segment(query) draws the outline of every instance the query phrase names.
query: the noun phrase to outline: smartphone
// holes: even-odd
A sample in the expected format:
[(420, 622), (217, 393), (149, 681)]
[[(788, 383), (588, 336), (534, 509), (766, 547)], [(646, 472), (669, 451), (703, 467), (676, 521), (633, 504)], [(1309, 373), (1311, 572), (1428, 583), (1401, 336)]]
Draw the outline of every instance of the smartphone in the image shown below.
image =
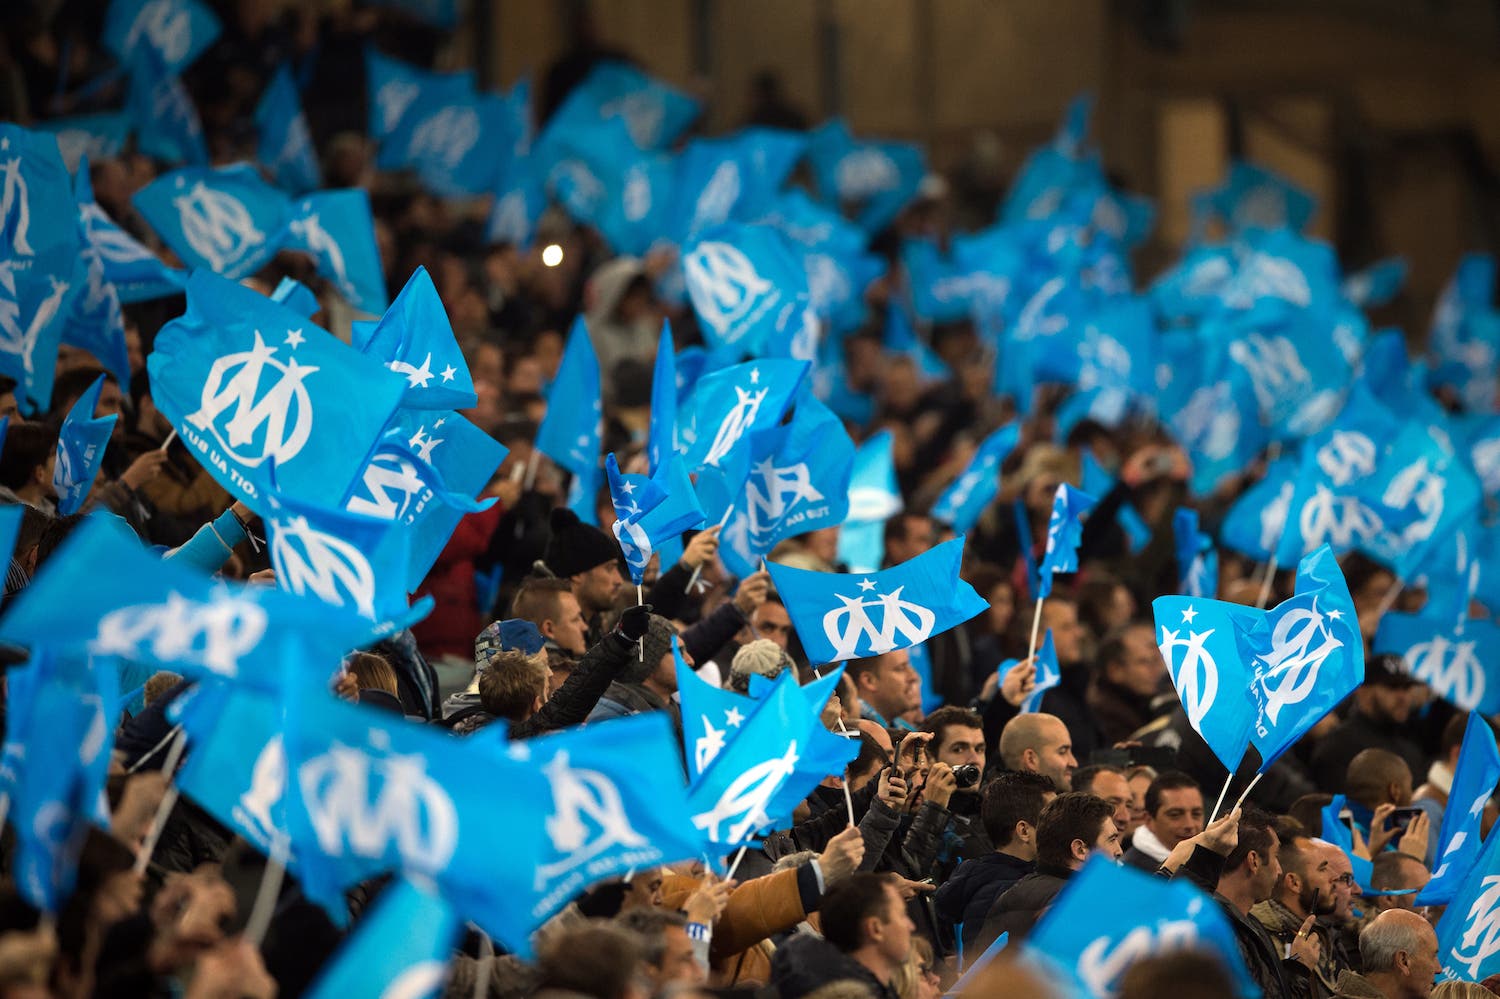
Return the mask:
[(1345, 808), (1339, 812), (1339, 819), (1352, 833), (1355, 829), (1355, 825), (1351, 809)]
[(1388, 820), (1388, 826), (1398, 830), (1398, 834), (1404, 833), (1411, 823), (1424, 809), (1414, 806), (1395, 808)]

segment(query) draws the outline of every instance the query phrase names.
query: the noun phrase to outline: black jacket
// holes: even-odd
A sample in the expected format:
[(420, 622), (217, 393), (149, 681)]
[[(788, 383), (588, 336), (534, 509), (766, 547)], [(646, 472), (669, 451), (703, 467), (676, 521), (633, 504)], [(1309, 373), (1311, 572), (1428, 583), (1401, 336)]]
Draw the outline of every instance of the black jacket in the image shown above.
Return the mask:
[(835, 981), (854, 980), (867, 987), (876, 999), (897, 999), (897, 994), (890, 984), (879, 981), (871, 971), (820, 937), (805, 933), (794, 935), (779, 947), (772, 956), (770, 984), (782, 999), (797, 999)]
[(1331, 792), (1345, 788), (1347, 766), (1361, 750), (1368, 748), (1386, 749), (1402, 757), (1408, 764), (1413, 775), (1424, 775), (1429, 762), (1420, 746), (1408, 733), (1413, 726), (1398, 725), (1388, 720), (1372, 718), (1355, 708), (1338, 726), (1318, 743), (1311, 757), (1313, 776), (1320, 790)]
[(953, 927), (962, 926), (962, 943), (968, 961), (978, 954), (972, 947), (979, 938), (986, 918), (997, 899), (1036, 868), (1035, 861), (1025, 861), (1005, 853), (993, 852), (988, 855), (963, 862), (934, 895), (935, 912), (939, 920)]
[(997, 898), (984, 921), (980, 934), (974, 946), (978, 948), (986, 948), (1002, 933), (1009, 933), (1012, 945), (1030, 933), (1041, 912), (1052, 904), (1074, 873), (1071, 869), (1039, 865), (1035, 870), (1027, 874)]
[[(509, 736), (512, 740), (528, 738), (583, 723), (624, 667), (631, 663), (636, 645), (617, 633), (611, 633), (585, 653), (565, 681), (535, 714), (511, 726)], [(467, 734), (491, 722), (495, 719), (481, 708), (449, 723), (456, 733)]]
[(1214, 896), (1229, 919), (1242, 957), (1251, 976), (1262, 990), (1266, 999), (1292, 999), (1291, 987), (1283, 969), (1282, 946), (1257, 919), (1240, 911), (1236, 905), (1215, 892)]
[[(1093, 675), (1093, 669), (1084, 663), (1062, 666), (1058, 685), (1046, 691), (1041, 699), (1040, 712), (1056, 716), (1065, 724), (1072, 739), (1072, 751), (1080, 766), (1087, 766), (1094, 750), (1111, 748), (1112, 743), (1106, 742), (1087, 703), (1087, 694)], [(1005, 724), (1018, 713), (1018, 708), (997, 694), (985, 709), (983, 719), (985, 737), (989, 745), (996, 745)]]

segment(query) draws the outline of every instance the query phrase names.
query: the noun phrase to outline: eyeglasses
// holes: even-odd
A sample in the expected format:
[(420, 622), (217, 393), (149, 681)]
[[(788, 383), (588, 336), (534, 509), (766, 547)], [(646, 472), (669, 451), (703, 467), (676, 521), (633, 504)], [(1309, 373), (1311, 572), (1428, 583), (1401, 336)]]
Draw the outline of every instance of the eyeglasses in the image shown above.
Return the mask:
[(1352, 886), (1356, 881), (1351, 873), (1345, 873), (1332, 879), (1333, 883), (1347, 887)]

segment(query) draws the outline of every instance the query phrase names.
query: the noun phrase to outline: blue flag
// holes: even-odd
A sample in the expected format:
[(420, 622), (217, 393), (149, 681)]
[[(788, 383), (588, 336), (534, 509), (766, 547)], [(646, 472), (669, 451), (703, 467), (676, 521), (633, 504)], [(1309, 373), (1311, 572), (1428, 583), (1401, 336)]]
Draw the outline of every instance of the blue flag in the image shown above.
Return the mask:
[[(496, 501), (493, 497), (478, 503), (472, 498), (476, 490), (452, 491), (428, 456), (444, 441), (440, 438), (428, 438), (420, 431), (409, 436), (399, 427), (386, 433), (340, 508), (350, 513), (395, 522), (406, 529), (409, 559), (404, 588), (411, 593), (418, 588), (453, 533), (463, 515), (488, 509)], [(494, 463), (484, 475), (492, 473), (502, 459), (506, 449), (496, 443), (499, 453), (482, 459), (473, 451), (475, 463), (493, 459)]]
[(1061, 682), (1060, 667), (1057, 658), (1050, 628), (1045, 633), (1043, 640), (1036, 653), (1036, 673), (1033, 691), (1023, 702), (1020, 708), (1020, 713), (1034, 713), (1040, 711), (1043, 697), (1047, 690), (1057, 686)]
[(1057, 488), (1050, 517), (1046, 549), (1040, 569), (1040, 579), (1037, 596), (1041, 600), (1050, 594), (1054, 573), (1073, 573), (1078, 571), (1078, 548), (1082, 538), (1082, 516), (1096, 505), (1097, 499), (1063, 482)]
[[(88, 351), (114, 376), (119, 385), (129, 385), (131, 374), (119, 291), (107, 280), (102, 253), (88, 237), (85, 223), (80, 219), (79, 257), (74, 271), (75, 293), (62, 333), (61, 342)], [(87, 161), (77, 177), (87, 198), (92, 202), (92, 192), (87, 187)]]
[(666, 493), (662, 501), (642, 516), (635, 526), (649, 542), (652, 549), (660, 554), (663, 571), (681, 555), (681, 533), (699, 527), (706, 519), (693, 482), (683, 462), (675, 455), (650, 478)]
[(650, 419), (647, 442), (647, 455), (651, 474), (656, 474), (668, 457), (676, 454), (675, 441), (678, 404), (676, 362), (670, 323), (664, 320), (658, 344), (652, 381)]
[(1206, 221), (1216, 218), (1222, 221), (1231, 232), (1248, 229), (1289, 229), (1295, 232), (1302, 231), (1318, 208), (1315, 199), (1272, 171), (1251, 163), (1236, 162), (1231, 165), (1229, 176), (1219, 188), (1194, 197), (1194, 235), (1201, 239)]
[(880, 568), (884, 559), (884, 523), (905, 508), (895, 475), (891, 432), (882, 430), (870, 436), (856, 449), (850, 483), (848, 517), (840, 533), (838, 555), (854, 572), (874, 572)]
[(605, 465), (611, 497), (616, 517), (612, 531), (620, 545), (633, 582), (640, 585), (653, 551), (652, 539), (640, 528), (639, 523), (644, 516), (658, 507), (667, 497), (666, 490), (650, 477), (636, 474), (627, 475), (620, 472), (614, 453), (606, 456)]
[(631, 140), (638, 149), (645, 151), (668, 148), (698, 117), (702, 109), (702, 103), (625, 63), (611, 60), (598, 63), (568, 97), (553, 116), (538, 143), (546, 147), (555, 135), (617, 119), (624, 124)]
[(776, 426), (792, 402), (809, 367), (806, 361), (768, 358), (716, 370), (700, 378), (685, 406), (686, 420), (679, 419), (678, 434), (679, 448), (690, 471), (719, 464), (748, 434)]
[(289, 309), (231, 281), (200, 270), (189, 279), (187, 313), (161, 328), (147, 362), (155, 403), (206, 469), (233, 495), (264, 516), (271, 512), (265, 500), (273, 461), (281, 492), (330, 506), (340, 503), (369, 457), (404, 392), (403, 380)]
[(729, 221), (754, 221), (770, 208), (778, 190), (806, 149), (807, 138), (798, 133), (766, 128), (746, 128), (732, 135), (715, 138), (699, 138), (689, 141), (676, 160), (676, 194), (672, 231), (681, 235), (683, 242), (690, 242), (702, 231)]
[(425, 267), (419, 266), (378, 323), (355, 323), (352, 344), (357, 350), (380, 361), (393, 371), (405, 377), (407, 383), (403, 406), (420, 409), (462, 409), (477, 405), (477, 397), (470, 372), (454, 335), (442, 302)]
[(674, 636), (672, 643), (683, 720), (686, 767), (690, 786), (696, 786), (705, 772), (758, 706), (756, 699), (711, 684), (701, 678), (682, 658), (678, 639)]
[(137, 151), (168, 163), (207, 167), (209, 158), (205, 135), (198, 111), (180, 76), (164, 67), (156, 52), (148, 48), (139, 51), (130, 68), (127, 108), (134, 124)]
[(787, 816), (773, 813), (779, 791), (803, 763), (813, 731), (822, 728), (818, 710), (811, 710), (791, 671), (785, 671), (771, 694), (758, 702), (741, 724), (725, 734), (726, 742), (689, 790), (692, 822), (707, 843), (714, 844), (722, 852), (746, 843)]
[(1164, 880), (1095, 855), (1073, 876), (1024, 942), (1023, 954), (1089, 999), (1110, 999), (1118, 994), (1120, 983), (1128, 969), (1138, 960), (1190, 948), (1208, 952), (1222, 964), (1234, 984), (1234, 995), (1247, 999), (1261, 994), (1245, 966), (1233, 929), (1219, 905), (1184, 879)]
[(871, 656), (915, 645), (960, 624), (986, 609), (988, 605), (959, 574), (964, 538), (957, 537), (895, 567), (861, 577), (853, 574), (819, 573), (768, 563), (767, 567), (792, 619), (810, 663), (821, 664)]
[(857, 211), (853, 216), (865, 232), (873, 234), (885, 228), (916, 194), (926, 171), (926, 163), (921, 148), (913, 144), (893, 142), (867, 142), (854, 139), (843, 119), (834, 118), (809, 134), (808, 158), (820, 195), (828, 203), (845, 208), (856, 205)]
[(1399, 293), (1406, 282), (1410, 266), (1403, 257), (1393, 257), (1378, 261), (1361, 271), (1348, 276), (1341, 285), (1341, 293), (1353, 304), (1361, 308), (1373, 308), (1388, 304)]
[(1321, 838), (1341, 849), (1349, 859), (1355, 880), (1362, 890), (1371, 890), (1372, 860), (1360, 856), (1355, 852), (1353, 831), (1343, 820), (1341, 813), (1346, 809), (1346, 795), (1334, 795), (1330, 803), (1321, 810)]
[[(368, 623), (262, 585), (243, 586), (224, 582), (148, 552), (116, 518), (100, 513), (86, 518), (15, 600), (11, 611), (0, 622), (0, 639), (24, 646), (44, 645), (69, 654), (110, 656), (192, 676), (228, 678), (273, 689), (281, 688), (283, 663), (312, 654), (323, 657), (329, 674), (345, 651), (371, 642)], [(98, 559), (108, 559), (112, 574), (97, 573)]]
[(376, 164), (381, 169), (413, 168), (425, 187), (442, 197), (492, 193), (499, 177), (500, 158), (493, 154), (502, 145), (508, 115), (502, 98), (477, 93), (473, 71), (438, 73), (425, 71), (380, 55), (367, 48), (366, 59), (369, 94), (370, 133), (379, 145)]
[(968, 532), (998, 493), (1000, 482), (1000, 465), (1019, 443), (1020, 425), (1012, 422), (995, 431), (983, 440), (962, 473), (936, 500), (931, 511), (933, 518), (952, 527), (956, 531), (962, 533)]
[(1342, 573), (1330, 549), (1326, 546), (1300, 560), (1294, 596), (1270, 610), (1247, 637), (1253, 678), (1249, 688), (1257, 704), (1257, 720), (1250, 739), (1262, 756), (1262, 772), (1365, 680), (1364, 644), (1355, 608)]
[(0, 124), (0, 176), (5, 194), (0, 201), (0, 373), (18, 382), (16, 395), (23, 412), (45, 410), (49, 405), (59, 343), (70, 314), (70, 297), (81, 292), (75, 267), (80, 251), (80, 229), (72, 221), (76, 214), (71, 182), (52, 135), (31, 132), (11, 124)]
[(271, 509), (265, 520), (269, 552), (277, 586), (289, 593), (316, 599), (369, 620), (380, 638), (401, 630), (424, 618), (434, 606), (431, 595), (408, 607), (411, 536), (404, 525), (392, 520), (328, 508), (276, 492), (274, 488), (267, 496)]
[(65, 516), (75, 513), (81, 508), (99, 471), (109, 439), (118, 418), (117, 413), (95, 419), (94, 414), (106, 375), (101, 374), (75, 402), (60, 428), (52, 485), (57, 494), (58, 514)]
[(1468, 876), (1482, 845), (1481, 825), (1485, 808), (1500, 781), (1500, 753), (1493, 730), (1483, 716), (1476, 712), (1470, 712), (1437, 842), (1436, 866), (1431, 879), (1414, 900), (1416, 905), (1445, 905), (1451, 903)]
[(1437, 924), (1438, 958), (1442, 966), (1439, 979), (1479, 982), (1500, 970), (1500, 937), (1496, 933), (1497, 907), (1500, 903), (1500, 833), (1492, 829), (1470, 871)]
[(762, 356), (776, 344), (789, 343), (800, 331), (808, 299), (806, 270), (785, 235), (770, 225), (730, 224), (706, 230), (698, 240), (684, 247), (682, 263), (687, 289), (708, 346), (725, 357)]
[(1405, 669), (1416, 680), (1429, 686), (1433, 693), (1464, 711), (1476, 711), (1482, 714), (1500, 713), (1500, 627), (1488, 620), (1468, 618), (1465, 606), (1463, 618), (1456, 620), (1453, 616), (1389, 611), (1382, 616), (1371, 647), (1375, 654), (1394, 654), (1402, 657)]
[(133, 64), (148, 54), (170, 74), (179, 74), (221, 35), (221, 24), (210, 8), (197, 0), (112, 0), (104, 25), (103, 44), (126, 64)]
[(602, 408), (600, 374), (597, 358), (582, 315), (576, 318), (570, 331), (558, 372), (547, 393), (547, 407), (534, 445), (560, 466), (581, 477), (592, 479), (598, 474), (602, 429)]
[(86, 659), (64, 661), (49, 654), (40, 654), (27, 669), (9, 673), (10, 690), (23, 689), (22, 701), (10, 700), (7, 712), (7, 743), (24, 743), (24, 753), (9, 794), (9, 819), (17, 833), (12, 871), (17, 889), (28, 904), (55, 916), (73, 891), (79, 862), (90, 823), (107, 828), (108, 818), (104, 792), (119, 702), (114, 672), (108, 665), (85, 666)]
[(202, 268), (236, 281), (250, 275), (270, 260), (280, 246), (283, 231), (292, 213), (287, 196), (264, 182), (254, 168), (245, 163), (222, 168), (191, 167), (164, 175), (132, 195), (132, 203), (152, 228), (189, 268)]
[(1216, 598), (1218, 579), (1218, 554), (1210, 537), (1199, 529), (1198, 511), (1188, 508), (1177, 508), (1173, 520), (1174, 540), (1180, 593), (1192, 597)]
[(115, 157), (120, 153), (131, 129), (131, 117), (123, 112), (105, 112), (61, 118), (54, 118), (39, 122), (35, 125), (37, 132), (51, 132), (56, 138), (63, 161), (69, 171), (77, 175), (81, 164)]
[(1249, 693), (1251, 676), (1237, 638), (1241, 631), (1252, 627), (1264, 616), (1262, 611), (1221, 601), (1183, 596), (1161, 596), (1152, 605), (1158, 633), (1158, 647), (1191, 726), (1231, 773), (1237, 770), (1249, 744), (1250, 733), (1256, 719), (1256, 705)]
[(848, 494), (855, 448), (837, 417), (809, 393), (803, 394), (789, 423), (752, 434), (750, 445), (752, 465), (746, 488), (735, 509), (744, 515), (747, 548), (755, 561), (768, 554), (781, 539), (844, 522), (849, 509)]
[(373, 983), (379, 983), (383, 995), (392, 994), (411, 999), (428, 999), (440, 993), (448, 975), (450, 959), (461, 928), (460, 916), (429, 886), (420, 887), (412, 879), (400, 878), (383, 890), (347, 940), (323, 968), (305, 994), (310, 999), (339, 999), (366, 994)]
[(396, 10), (433, 27), (452, 30), (458, 25), (458, 0), (364, 0), (365, 5)]
[[(859, 754), (859, 738), (852, 732), (831, 731), (818, 720), (812, 727), (793, 773), (772, 797), (768, 811), (773, 815), (788, 815), (811, 794), (822, 780), (830, 776), (846, 777), (847, 767)], [(835, 691), (843, 673), (843, 666), (824, 671), (818, 678), (798, 688), (812, 717), (817, 719)], [(795, 670), (785, 670), (772, 682), (760, 677), (751, 678), (763, 681), (757, 701), (774, 694), (777, 686), (798, 686)]]
[(365, 53), (368, 100), (368, 133), (381, 147), (381, 157), (377, 164), (383, 169), (393, 169), (400, 166), (399, 141), (393, 142), (388, 152), (386, 140), (403, 140), (424, 108), (435, 110), (474, 93), (474, 77), (472, 71), (449, 73), (432, 73), (382, 55), (372, 47), (367, 47)]
[(375, 236), (374, 223), (367, 192), (357, 188), (316, 192), (305, 197), (293, 206), (280, 248), (304, 251), (312, 257), (317, 272), (329, 281), (351, 306), (365, 312), (376, 313), (386, 309), (387, 299), (384, 277)]
[(121, 303), (127, 304), (180, 293), (186, 279), (183, 272), (170, 267), (112, 220), (95, 201), (87, 171), (81, 171), (75, 179), (75, 191), (84, 239), (98, 254), (103, 267), (103, 280), (115, 288)]
[(321, 187), (320, 168), (298, 92), (289, 67), (283, 64), (273, 74), (255, 109), (254, 115), (257, 128), (257, 161), (270, 171), (278, 186), (294, 193), (305, 193)]

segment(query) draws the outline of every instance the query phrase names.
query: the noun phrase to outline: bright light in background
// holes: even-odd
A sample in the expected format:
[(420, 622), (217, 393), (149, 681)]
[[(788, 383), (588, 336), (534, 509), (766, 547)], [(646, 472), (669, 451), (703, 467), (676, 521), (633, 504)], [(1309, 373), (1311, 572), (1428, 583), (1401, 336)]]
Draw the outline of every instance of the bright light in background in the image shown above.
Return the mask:
[(544, 265), (548, 267), (555, 267), (561, 264), (564, 255), (563, 248), (559, 245), (554, 243), (548, 245), (543, 248), (541, 257)]

